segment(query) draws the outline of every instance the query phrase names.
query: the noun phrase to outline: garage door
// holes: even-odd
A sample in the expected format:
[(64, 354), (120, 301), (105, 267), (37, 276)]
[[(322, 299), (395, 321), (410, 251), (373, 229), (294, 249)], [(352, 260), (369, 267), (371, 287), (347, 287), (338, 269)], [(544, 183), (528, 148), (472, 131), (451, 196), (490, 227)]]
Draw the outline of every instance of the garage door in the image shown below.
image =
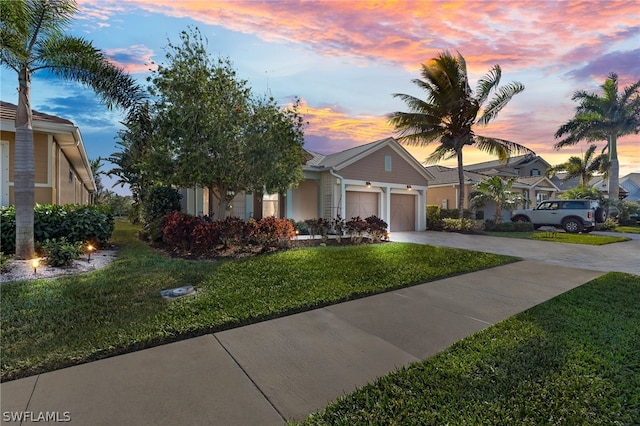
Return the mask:
[(362, 192), (346, 191), (346, 215), (344, 219), (349, 220), (350, 218), (358, 216), (363, 219), (373, 215), (379, 216), (378, 211), (378, 193), (372, 192)]
[(391, 216), (390, 231), (394, 232), (399, 231), (415, 231), (415, 195), (397, 194), (391, 194), (390, 204), (391, 202)]

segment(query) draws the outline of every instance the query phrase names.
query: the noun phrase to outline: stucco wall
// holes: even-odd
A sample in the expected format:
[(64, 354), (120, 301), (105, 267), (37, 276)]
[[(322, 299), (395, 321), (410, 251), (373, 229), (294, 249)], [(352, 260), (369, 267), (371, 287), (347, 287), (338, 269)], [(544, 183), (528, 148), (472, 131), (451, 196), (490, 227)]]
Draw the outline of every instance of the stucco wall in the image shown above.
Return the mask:
[(319, 216), (318, 200), (319, 192), (318, 181), (312, 179), (308, 179), (301, 182), (297, 188), (294, 188), (291, 192), (292, 196), (291, 209), (292, 207), (291, 218), (298, 221), (315, 218)]

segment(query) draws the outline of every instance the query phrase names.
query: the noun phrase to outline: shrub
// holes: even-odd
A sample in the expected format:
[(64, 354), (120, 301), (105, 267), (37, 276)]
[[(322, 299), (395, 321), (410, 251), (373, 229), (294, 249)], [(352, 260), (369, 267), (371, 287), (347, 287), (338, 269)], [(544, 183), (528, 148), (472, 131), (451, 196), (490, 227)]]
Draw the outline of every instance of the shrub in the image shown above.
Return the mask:
[(280, 219), (273, 216), (268, 216), (255, 222), (255, 228), (252, 233), (258, 244), (264, 248), (287, 245), (295, 235), (295, 231), (291, 222), (285, 219)]
[(479, 232), (484, 230), (484, 224), (482, 221), (470, 220), (465, 219), (465, 220), (447, 218), (443, 218), (443, 231), (450, 232), (459, 232), (466, 233)]
[(613, 218), (609, 217), (607, 217), (605, 221), (605, 222), (597, 224), (595, 229), (599, 231), (603, 231), (614, 230), (618, 225), (618, 224)]
[(328, 232), (331, 226), (331, 222), (329, 220), (322, 218), (318, 218), (314, 219), (310, 219), (304, 220), (308, 227), (311, 238), (315, 238), (315, 235), (319, 235), (325, 240), (326, 240)]
[(342, 238), (344, 235), (345, 227), (346, 225), (344, 219), (343, 220), (339, 214), (336, 218), (331, 221), (331, 226), (336, 236), (336, 242), (341, 243)]
[(439, 206), (433, 205), (429, 205), (426, 207), (427, 221), (427, 229), (438, 231), (442, 231), (442, 224), (441, 211)]
[(380, 242), (387, 234), (388, 224), (383, 220), (374, 215), (364, 218), (368, 225), (367, 231), (372, 242)]
[[(103, 247), (111, 237), (115, 224), (113, 216), (100, 206), (88, 205), (36, 205), (34, 209), (34, 243), (41, 243), (47, 240), (57, 239), (64, 237), (71, 242), (84, 242), (89, 241), (98, 247)], [(15, 208), (11, 206), (0, 208), (0, 245), (5, 253), (15, 253)]]
[[(459, 219), (459, 213), (458, 209), (441, 209), (440, 218), (443, 219), (449, 218), (450, 219)], [(473, 212), (472, 211), (468, 209), (464, 209), (463, 212), (463, 216), (465, 219), (469, 219), (473, 216)]]
[(242, 219), (232, 216), (226, 218), (218, 221), (220, 222), (220, 239), (225, 248), (226, 247), (236, 246), (243, 243), (245, 234), (246, 234), (245, 223)]
[(64, 237), (58, 238), (60, 239), (45, 240), (42, 246), (43, 252), (46, 258), (46, 263), (50, 266), (58, 267), (63, 266), (70, 266), (73, 262), (75, 260), (81, 257), (83, 253), (82, 244), (81, 242), (73, 242)]
[(294, 228), (298, 235), (309, 235), (309, 229), (307, 223), (304, 221), (298, 221), (294, 223)]
[(181, 207), (180, 203), (181, 195), (174, 188), (167, 186), (157, 185), (150, 188), (142, 201), (141, 212), (141, 218), (145, 226), (147, 226), (161, 219), (166, 215), (176, 211), (180, 211)]
[(162, 232), (161, 242), (165, 245), (166, 248), (172, 251), (191, 251), (193, 244), (193, 239), (192, 235), (198, 219), (194, 216), (175, 211), (167, 215), (159, 221)]
[(353, 243), (360, 244), (363, 238), (369, 227), (369, 224), (358, 216), (359, 217), (353, 217), (348, 221), (346, 223), (346, 228), (347, 234), (350, 238)]
[(10, 255), (6, 255), (2, 252), (0, 252), (0, 273), (4, 273), (9, 271), (10, 267), (9, 261), (14, 257)]

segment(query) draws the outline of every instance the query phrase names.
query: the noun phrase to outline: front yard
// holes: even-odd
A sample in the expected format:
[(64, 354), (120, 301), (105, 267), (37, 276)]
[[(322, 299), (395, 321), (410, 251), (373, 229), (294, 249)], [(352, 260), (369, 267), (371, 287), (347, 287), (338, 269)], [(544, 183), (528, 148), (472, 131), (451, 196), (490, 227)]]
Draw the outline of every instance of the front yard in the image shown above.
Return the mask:
[[(413, 244), (391, 243), (342, 247), (319, 247), (289, 250), (253, 258), (226, 261), (173, 259), (149, 247), (135, 237), (136, 228), (125, 222), (118, 222), (112, 240), (120, 248), (118, 259), (104, 269), (71, 277), (4, 284), (0, 287), (2, 301), (0, 323), (2, 334), (2, 380), (8, 380), (177, 340), (234, 327), (384, 291), (499, 265), (516, 260), (511, 257), (454, 249)], [(198, 290), (196, 295), (168, 301), (161, 298), (160, 290), (194, 284)]]

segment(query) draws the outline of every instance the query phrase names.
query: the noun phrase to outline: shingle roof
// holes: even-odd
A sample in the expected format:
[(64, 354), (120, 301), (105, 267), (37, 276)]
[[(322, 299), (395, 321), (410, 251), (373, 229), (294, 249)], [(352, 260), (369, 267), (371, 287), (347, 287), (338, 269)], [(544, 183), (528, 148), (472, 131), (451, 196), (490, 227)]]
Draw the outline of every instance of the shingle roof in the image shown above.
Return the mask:
[[(429, 183), (431, 186), (445, 184), (456, 184), (459, 182), (458, 169), (436, 165), (426, 167), (426, 170), (433, 175), (435, 179)], [(485, 175), (465, 170), (463, 173), (466, 181), (470, 183), (475, 183), (480, 181), (487, 176)]]
[[(56, 116), (47, 114), (32, 110), (33, 114), (33, 120), (37, 121), (55, 123), (62, 124), (73, 125), (73, 122)], [(17, 105), (4, 101), (0, 101), (0, 119), (15, 120), (17, 108)]]

